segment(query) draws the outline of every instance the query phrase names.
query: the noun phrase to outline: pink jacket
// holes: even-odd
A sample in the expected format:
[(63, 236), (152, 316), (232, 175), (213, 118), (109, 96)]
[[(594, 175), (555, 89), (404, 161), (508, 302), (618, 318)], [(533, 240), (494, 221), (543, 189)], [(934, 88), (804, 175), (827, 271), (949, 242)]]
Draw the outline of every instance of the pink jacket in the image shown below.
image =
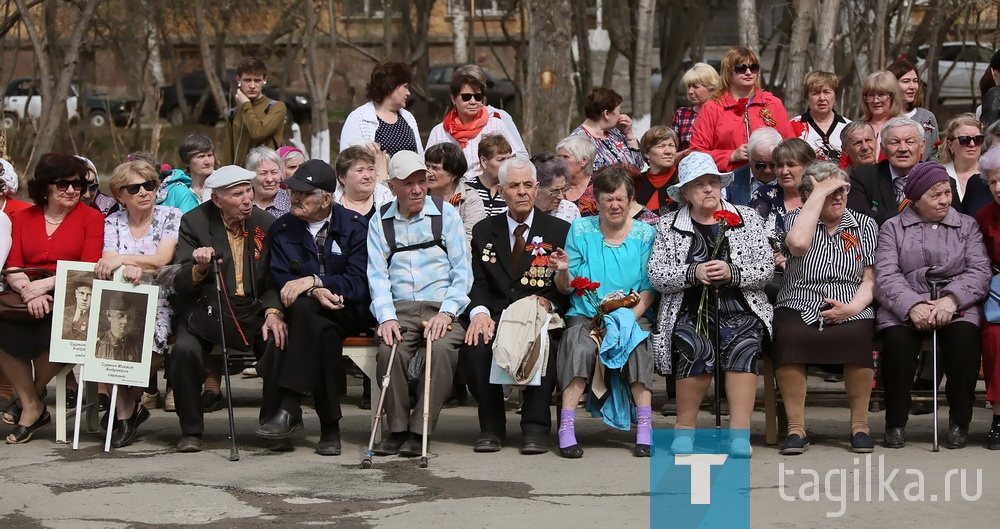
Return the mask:
[[(749, 141), (744, 118), (737, 107), (737, 100), (727, 91), (718, 99), (709, 101), (704, 104), (695, 122), (690, 148), (695, 151), (706, 152), (712, 156), (720, 171), (731, 171), (745, 164), (731, 164), (729, 160), (732, 152)], [(780, 99), (769, 92), (758, 89), (746, 113), (749, 117), (751, 131), (767, 126), (774, 127), (786, 139), (796, 137), (787, 113)]]

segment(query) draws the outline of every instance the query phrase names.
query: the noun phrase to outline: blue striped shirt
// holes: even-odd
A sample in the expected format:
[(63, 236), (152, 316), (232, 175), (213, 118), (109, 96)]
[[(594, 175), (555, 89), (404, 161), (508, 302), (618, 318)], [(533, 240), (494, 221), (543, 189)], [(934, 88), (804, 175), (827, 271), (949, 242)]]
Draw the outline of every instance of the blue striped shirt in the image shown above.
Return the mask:
[[(372, 299), (371, 310), (379, 323), (397, 319), (394, 303), (400, 301), (441, 302), (440, 311), (461, 314), (468, 305), (472, 274), (470, 250), (466, 241), (463, 223), (456, 209), (445, 201), (443, 211), (439, 211), (428, 195), (422, 211), (409, 220), (398, 211), (398, 202), (393, 201), (384, 215), (377, 214), (369, 225), (368, 244), (368, 265), (369, 287)], [(381, 219), (392, 217), (397, 247), (419, 244), (433, 240), (431, 216), (442, 215), (442, 235), (447, 253), (438, 246), (396, 253), (388, 265), (389, 248), (384, 235)]]

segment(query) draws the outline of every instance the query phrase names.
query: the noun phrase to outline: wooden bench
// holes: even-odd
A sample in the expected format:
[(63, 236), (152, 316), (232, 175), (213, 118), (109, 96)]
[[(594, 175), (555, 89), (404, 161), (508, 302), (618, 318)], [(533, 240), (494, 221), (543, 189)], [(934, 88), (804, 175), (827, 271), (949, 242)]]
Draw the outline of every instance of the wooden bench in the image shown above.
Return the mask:
[[(778, 444), (778, 434), (787, 432), (787, 419), (783, 406), (778, 406), (781, 401), (780, 392), (777, 387), (775, 376), (775, 368), (770, 355), (765, 353), (762, 357), (762, 375), (764, 379), (764, 401), (766, 442), (770, 445)], [(811, 390), (806, 393), (806, 405), (813, 404), (847, 404), (847, 396), (842, 386), (835, 390)], [(871, 397), (871, 410), (877, 412), (884, 401), (884, 391), (880, 389), (873, 389)], [(933, 390), (913, 390), (913, 401), (933, 401)], [(930, 339), (925, 339), (921, 347), (921, 351), (931, 351), (932, 343)], [(879, 339), (873, 342), (873, 350), (881, 352), (882, 344)], [(976, 402), (985, 401), (985, 394), (977, 391)], [(939, 401), (944, 399), (944, 394), (939, 390)]]

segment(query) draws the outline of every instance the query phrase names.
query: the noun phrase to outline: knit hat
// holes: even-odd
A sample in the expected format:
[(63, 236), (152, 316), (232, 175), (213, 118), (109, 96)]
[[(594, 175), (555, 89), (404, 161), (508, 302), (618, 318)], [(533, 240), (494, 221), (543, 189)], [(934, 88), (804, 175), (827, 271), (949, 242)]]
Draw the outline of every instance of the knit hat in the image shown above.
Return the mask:
[(283, 146), (277, 149), (277, 153), (280, 159), (284, 162), (286, 155), (294, 152), (300, 154), (305, 159), (305, 154), (301, 150), (296, 147), (292, 146)]
[(950, 182), (950, 177), (947, 171), (941, 164), (931, 161), (919, 163), (913, 167), (906, 177), (906, 183), (903, 189), (904, 194), (906, 198), (912, 201), (918, 200), (934, 185), (941, 182)]

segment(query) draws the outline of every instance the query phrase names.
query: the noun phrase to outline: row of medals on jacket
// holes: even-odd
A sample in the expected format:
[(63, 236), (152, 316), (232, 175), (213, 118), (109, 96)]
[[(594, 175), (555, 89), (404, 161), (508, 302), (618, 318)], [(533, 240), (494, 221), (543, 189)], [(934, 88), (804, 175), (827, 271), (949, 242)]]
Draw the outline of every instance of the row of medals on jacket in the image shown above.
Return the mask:
[[(533, 287), (540, 287), (552, 285), (552, 278), (554, 271), (547, 266), (539, 266), (531, 265), (520, 280), (522, 285), (529, 285)], [(492, 243), (488, 243), (482, 252), (481, 260), (485, 263), (495, 264), (497, 261), (496, 254)], [(526, 247), (525, 253), (531, 256), (530, 250)]]

